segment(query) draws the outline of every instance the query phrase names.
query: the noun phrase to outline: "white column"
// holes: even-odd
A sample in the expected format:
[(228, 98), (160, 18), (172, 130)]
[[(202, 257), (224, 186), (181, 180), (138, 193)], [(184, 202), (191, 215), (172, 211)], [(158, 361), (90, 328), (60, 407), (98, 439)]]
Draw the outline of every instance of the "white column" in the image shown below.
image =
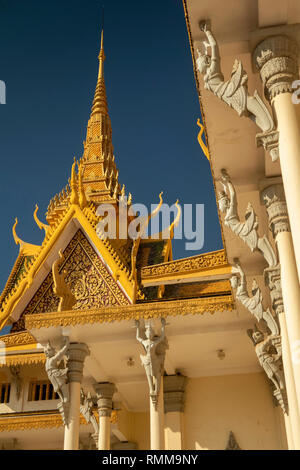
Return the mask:
[(297, 267), (299, 282), (300, 276), (300, 164), (300, 127), (299, 125), (297, 105), (292, 103), (292, 82), (298, 79), (298, 66), (297, 64), (299, 52), (297, 43), (291, 38), (287, 36), (272, 36), (261, 42), (256, 48), (254, 52), (254, 60), (260, 72), (264, 87), (265, 94), (273, 106), (275, 112), (278, 125), (279, 137), (279, 149), (281, 169), (290, 223)]
[(150, 395), (150, 436), (151, 450), (164, 450), (165, 447), (164, 442), (164, 410), (163, 387), (163, 376), (161, 379), (161, 384), (159, 394), (156, 403)]
[(184, 450), (183, 422), (183, 417), (185, 398), (185, 389), (187, 381), (186, 377), (177, 374), (177, 375), (164, 376), (164, 401), (165, 423), (165, 450)]
[[(269, 276), (268, 280), (274, 309), (278, 316), (281, 328), (282, 346), (282, 355), (289, 407), (289, 415), (293, 438), (294, 449), (300, 449), (300, 411), (299, 407), (300, 387), (300, 365), (293, 361), (293, 354), (292, 347), (296, 339), (300, 337), (300, 290), (297, 273), (297, 269), (294, 254), (283, 188), (282, 184), (274, 184), (265, 188), (262, 192), (262, 196), (266, 205), (271, 229), (277, 244), (280, 263), (280, 279), (278, 275), (276, 282), (274, 274), (272, 279), (272, 270), (269, 269)], [(283, 309), (280, 305), (283, 298)], [(281, 285), (276, 283), (281, 279)]]
[(288, 338), (285, 315), (283, 311), (279, 316), (282, 342), (282, 354), (284, 373), (286, 385), (288, 402), (288, 413), (284, 413), (288, 446), (290, 450), (299, 449), (300, 441), (300, 420), (298, 407), (298, 403), (294, 379), (290, 352)]
[(67, 415), (65, 418), (65, 424), (64, 447), (65, 450), (78, 450), (79, 444), (80, 407), (80, 393), (83, 370), (84, 360), (87, 355), (89, 355), (89, 350), (85, 343), (71, 343), (68, 350), (68, 359), (67, 366), (68, 370), (69, 392), (69, 405)]
[(94, 388), (97, 395), (98, 402), (99, 424), (98, 450), (110, 450), (110, 446), (111, 416), (113, 404), (112, 401), (113, 396), (116, 391), (116, 388), (114, 384), (107, 382), (94, 385)]
[[(290, 450), (295, 450), (295, 448), (293, 438), (293, 432), (291, 424), (290, 416), (286, 415), (288, 414), (283, 414), (284, 418), (285, 427), (287, 442), (289, 451)], [(281, 411), (280, 409), (279, 411)]]

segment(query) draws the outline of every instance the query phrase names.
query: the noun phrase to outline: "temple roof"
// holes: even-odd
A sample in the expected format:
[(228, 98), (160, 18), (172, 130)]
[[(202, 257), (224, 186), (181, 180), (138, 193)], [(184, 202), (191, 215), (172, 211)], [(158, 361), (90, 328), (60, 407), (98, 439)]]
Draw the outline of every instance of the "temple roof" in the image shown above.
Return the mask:
[[(149, 299), (158, 301), (166, 299), (187, 298), (194, 296), (201, 296), (204, 291), (209, 295), (231, 295), (228, 284), (214, 284), (215, 288), (204, 286), (184, 286), (163, 287), (167, 283), (175, 284), (173, 280), (164, 274), (178, 266), (187, 266), (192, 259), (192, 267), (187, 274), (180, 269), (176, 274), (177, 279), (189, 278), (189, 282), (213, 280), (217, 277), (224, 279), (229, 273), (228, 263), (224, 251), (209, 255), (198, 255), (197, 260), (193, 257), (169, 265), (172, 259), (172, 246), (173, 230), (181, 215), (180, 206), (176, 203), (178, 213), (171, 225), (157, 236), (144, 239), (141, 234), (135, 239), (122, 239), (117, 232), (117, 238), (108, 238), (99, 226), (102, 216), (97, 215), (97, 207), (102, 203), (111, 203), (116, 210), (116, 216), (120, 210), (120, 203), (131, 206), (131, 194), (127, 199), (124, 188), (119, 183), (112, 143), (112, 131), (108, 108), (104, 78), (104, 43), (102, 30), (97, 83), (87, 130), (83, 156), (78, 161), (74, 158), (71, 171), (71, 176), (65, 188), (50, 201), (46, 216), (48, 224), (41, 222), (37, 216), (38, 206), (34, 212), (34, 221), (45, 234), (42, 244), (38, 246), (27, 243), (20, 239), (16, 232), (17, 219), (13, 227), (13, 234), (15, 241), (20, 247), (20, 251), (4, 289), (0, 298), (0, 329), (9, 321), (15, 324), (17, 332), (24, 329), (24, 315), (30, 303), (49, 277), (47, 290), (51, 287), (51, 266), (58, 257), (58, 251), (67, 251), (80, 232), (93, 253), (92, 257), (99, 258), (108, 271), (114, 282), (121, 290), (130, 303), (142, 302)], [(163, 202), (161, 192), (158, 207), (142, 222), (142, 227), (146, 227), (159, 210)], [(154, 265), (161, 266), (154, 276), (150, 274)], [(207, 264), (208, 258), (213, 266), (218, 270), (214, 273)], [(57, 308), (57, 297), (49, 304)], [(128, 223), (133, 219), (127, 213)], [(49, 312), (49, 308), (40, 312)], [(82, 304), (77, 302), (77, 309)], [(99, 262), (95, 260), (94, 267)], [(109, 303), (105, 306), (113, 306)]]

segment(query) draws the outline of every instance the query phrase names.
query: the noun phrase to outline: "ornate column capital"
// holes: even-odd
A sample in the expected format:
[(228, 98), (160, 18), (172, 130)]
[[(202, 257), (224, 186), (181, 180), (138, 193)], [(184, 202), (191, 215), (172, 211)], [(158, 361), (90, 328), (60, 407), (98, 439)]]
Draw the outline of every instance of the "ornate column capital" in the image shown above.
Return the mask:
[(112, 383), (106, 382), (102, 382), (104, 383), (99, 383), (94, 385), (94, 389), (97, 395), (97, 401), (98, 407), (99, 417), (110, 417), (112, 412), (112, 399), (114, 394), (117, 390), (114, 384)]
[(257, 45), (253, 53), (253, 58), (255, 65), (260, 72), (263, 83), (265, 96), (270, 101), (275, 98), (278, 94), (287, 92), (291, 93), (293, 92), (292, 85), (293, 81), (297, 80), (298, 76), (298, 58), (299, 50), (297, 42), (289, 36), (281, 35), (277, 35), (268, 37)]
[(282, 184), (273, 184), (262, 190), (261, 194), (262, 198), (267, 210), (269, 221), (270, 228), (272, 232), (274, 239), (278, 233), (283, 232), (290, 231), (289, 221), (283, 186)]
[(172, 412), (183, 412), (185, 403), (185, 392), (187, 381), (187, 377), (178, 374), (174, 375), (164, 376), (164, 409), (165, 413)]
[(67, 354), (68, 358), (67, 364), (68, 374), (68, 379), (69, 383), (72, 382), (77, 382), (81, 383), (82, 379), (84, 361), (86, 356), (88, 356), (90, 353), (89, 349), (86, 344), (82, 343), (70, 343)]

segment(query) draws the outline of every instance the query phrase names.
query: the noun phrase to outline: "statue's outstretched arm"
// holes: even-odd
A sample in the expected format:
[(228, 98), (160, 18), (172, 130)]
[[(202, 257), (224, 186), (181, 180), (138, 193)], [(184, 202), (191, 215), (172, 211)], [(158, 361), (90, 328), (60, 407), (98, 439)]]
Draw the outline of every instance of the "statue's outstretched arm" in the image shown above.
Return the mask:
[(220, 59), (219, 47), (215, 38), (210, 30), (210, 27), (208, 22), (204, 20), (200, 22), (200, 28), (205, 34), (207, 38), (209, 46), (211, 47), (211, 58), (216, 60), (219, 61)]
[(136, 336), (137, 341), (141, 342), (141, 343), (143, 342), (143, 338), (141, 337), (140, 330), (140, 324), (139, 320), (136, 320), (135, 323), (137, 329)]

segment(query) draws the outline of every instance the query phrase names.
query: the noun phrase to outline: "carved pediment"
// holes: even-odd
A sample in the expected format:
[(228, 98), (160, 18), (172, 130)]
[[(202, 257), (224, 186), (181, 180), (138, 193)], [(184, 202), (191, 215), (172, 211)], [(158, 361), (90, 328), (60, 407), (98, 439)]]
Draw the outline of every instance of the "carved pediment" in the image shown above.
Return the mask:
[[(76, 303), (73, 307), (74, 310), (84, 310), (96, 308), (100, 306), (106, 306), (128, 305), (129, 301), (110, 273), (81, 230), (77, 232), (64, 251), (65, 262), (61, 265), (60, 271), (65, 271), (66, 275), (65, 279), (76, 299)], [(24, 319), (25, 315), (37, 313), (55, 312), (58, 309), (59, 297), (53, 293), (53, 278), (51, 270), (31, 300), (17, 322), (13, 326), (12, 331), (19, 331), (24, 329)]]

